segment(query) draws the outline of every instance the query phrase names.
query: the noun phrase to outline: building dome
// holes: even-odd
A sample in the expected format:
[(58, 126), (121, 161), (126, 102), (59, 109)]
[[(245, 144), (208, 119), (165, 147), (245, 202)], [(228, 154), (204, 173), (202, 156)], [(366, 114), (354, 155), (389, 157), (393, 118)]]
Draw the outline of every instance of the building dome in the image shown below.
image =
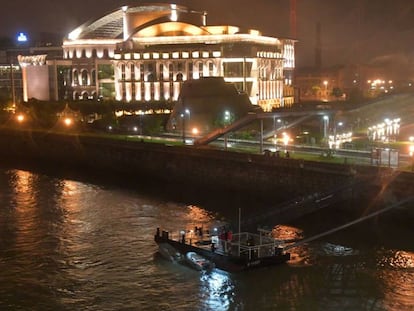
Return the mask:
[[(189, 23), (195, 26), (201, 26), (205, 25), (205, 21), (206, 13), (190, 10), (184, 6), (172, 4), (148, 4), (134, 7), (124, 6), (104, 16), (97, 19), (91, 20), (78, 27), (69, 34), (67, 38), (70, 40), (103, 39), (123, 39), (125, 40), (138, 31), (148, 28), (156, 29), (160, 32), (163, 28), (159, 26), (165, 23)], [(155, 31), (150, 31), (152, 36)]]

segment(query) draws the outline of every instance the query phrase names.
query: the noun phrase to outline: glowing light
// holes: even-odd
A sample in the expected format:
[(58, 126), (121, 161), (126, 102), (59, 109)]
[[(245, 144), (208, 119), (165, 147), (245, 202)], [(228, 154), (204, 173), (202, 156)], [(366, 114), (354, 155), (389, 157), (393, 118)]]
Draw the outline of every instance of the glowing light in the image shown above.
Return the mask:
[(68, 38), (68, 39), (73, 40), (77, 40), (82, 31), (82, 29), (80, 28), (78, 28), (69, 33)]
[(197, 127), (196, 129), (195, 126), (192, 130), (192, 134), (194, 135), (198, 135), (199, 131)]
[(287, 146), (290, 140), (290, 136), (285, 132), (283, 132), (282, 135), (282, 139), (285, 146)]
[(410, 145), (409, 148), (409, 155), (412, 156), (414, 155), (414, 145)]
[(28, 40), (27, 35), (21, 32), (20, 32), (17, 38), (17, 41), (20, 42), (27, 42)]
[(16, 118), (18, 122), (22, 123), (23, 122), (25, 118), (23, 114), (18, 114)]
[(73, 121), (72, 120), (71, 118), (66, 118), (65, 117), (64, 122), (66, 126), (71, 126)]
[(170, 20), (174, 22), (176, 22), (178, 19), (178, 15), (177, 13), (176, 6), (175, 4), (171, 4), (171, 13)]

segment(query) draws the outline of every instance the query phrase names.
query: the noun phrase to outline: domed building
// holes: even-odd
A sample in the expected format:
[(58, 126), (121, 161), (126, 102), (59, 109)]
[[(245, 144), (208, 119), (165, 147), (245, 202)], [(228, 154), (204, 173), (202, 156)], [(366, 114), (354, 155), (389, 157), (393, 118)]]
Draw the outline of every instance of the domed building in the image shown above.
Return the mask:
[(294, 39), (282, 39), (264, 36), (258, 31), (226, 25), (214, 26), (207, 24), (207, 13), (194, 11), (184, 6), (171, 4), (148, 4), (137, 6), (124, 6), (102, 17), (79, 26), (71, 32), (63, 41), (63, 52), (65, 65), (70, 64), (70, 69), (65, 77), (68, 97), (73, 100), (86, 99), (113, 99), (126, 102), (161, 101), (177, 101), (183, 81), (208, 77), (223, 77), (225, 81), (233, 83), (239, 92), (246, 93), (252, 104), (258, 105), (266, 112), (274, 108), (290, 106), (294, 100), (292, 81), (295, 60)]

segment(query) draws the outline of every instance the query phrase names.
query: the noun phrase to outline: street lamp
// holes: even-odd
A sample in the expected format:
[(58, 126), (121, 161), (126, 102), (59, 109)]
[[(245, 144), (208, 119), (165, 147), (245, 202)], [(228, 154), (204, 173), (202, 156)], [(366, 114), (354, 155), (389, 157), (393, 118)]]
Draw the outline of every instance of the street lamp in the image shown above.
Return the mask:
[(182, 140), (185, 145), (186, 139), (186, 133), (185, 135), (186, 127), (186, 122), (185, 124), (186, 115), (188, 115), (190, 121), (190, 118), (191, 114), (189, 109), (185, 109), (184, 112), (185, 113), (181, 113), (182, 123)]
[(64, 119), (64, 124), (69, 127), (70, 126), (71, 126), (73, 121), (72, 120), (72, 119), (68, 117)]
[(19, 123), (22, 123), (23, 122), (25, 118), (23, 114), (18, 114), (16, 118)]
[(329, 116), (325, 115), (323, 117), (324, 133), (324, 138), (326, 141), (328, 133), (329, 120)]
[(226, 126), (232, 122), (232, 115), (230, 111), (228, 110), (226, 110), (224, 111), (223, 124)]

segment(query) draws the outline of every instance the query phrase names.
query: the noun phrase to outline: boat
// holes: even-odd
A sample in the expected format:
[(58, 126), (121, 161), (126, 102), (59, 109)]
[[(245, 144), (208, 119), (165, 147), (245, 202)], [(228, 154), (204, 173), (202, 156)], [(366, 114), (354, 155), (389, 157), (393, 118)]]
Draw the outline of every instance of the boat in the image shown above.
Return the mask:
[(354, 255), (358, 254), (358, 252), (349, 247), (347, 247), (340, 245), (329, 243), (325, 243), (322, 248), (327, 255), (338, 256), (345, 256)]
[(174, 235), (168, 231), (157, 228), (154, 239), (157, 244), (166, 243), (170, 245), (180, 253), (184, 255), (191, 252), (198, 254), (213, 264), (216, 268), (230, 272), (238, 272), (266, 266), (272, 266), (282, 264), (290, 260), (290, 254), (284, 250), (282, 242), (275, 239), (271, 236), (269, 231), (259, 228), (258, 233), (242, 232), (234, 234), (230, 232), (221, 232), (213, 230), (209, 230), (209, 234), (193, 236), (190, 232), (181, 231)]
[(175, 263), (177, 262), (181, 262), (184, 260), (184, 256), (171, 245), (167, 243), (159, 243), (158, 245), (159, 249), (159, 253), (166, 259), (170, 261)]
[(195, 252), (189, 252), (185, 255), (185, 259), (188, 265), (193, 268), (200, 271), (203, 270), (210, 270), (214, 268), (214, 263), (211, 262), (202, 256)]

